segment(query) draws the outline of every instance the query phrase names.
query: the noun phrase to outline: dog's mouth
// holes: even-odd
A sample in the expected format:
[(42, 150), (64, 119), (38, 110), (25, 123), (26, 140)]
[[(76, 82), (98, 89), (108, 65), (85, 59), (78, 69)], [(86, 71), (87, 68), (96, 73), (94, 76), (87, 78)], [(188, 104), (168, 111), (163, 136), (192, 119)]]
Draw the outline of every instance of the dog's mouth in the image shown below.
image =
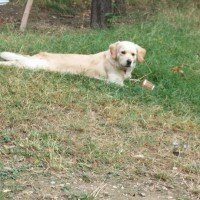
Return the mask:
[(125, 73), (127, 72), (128, 68), (129, 67), (121, 66), (120, 69), (122, 71)]
[(131, 67), (131, 65), (121, 65), (121, 68), (120, 66), (121, 70), (125, 71)]
[(123, 72), (126, 73), (127, 69), (122, 69)]
[(121, 68), (127, 69), (131, 67), (132, 65), (132, 63), (128, 63), (127, 65), (127, 63), (123, 65), (122, 64)]
[(125, 63), (127, 64), (122, 64), (118, 66), (120, 68), (118, 69), (126, 73), (127, 70), (132, 67), (132, 63), (130, 64), (129, 64)]

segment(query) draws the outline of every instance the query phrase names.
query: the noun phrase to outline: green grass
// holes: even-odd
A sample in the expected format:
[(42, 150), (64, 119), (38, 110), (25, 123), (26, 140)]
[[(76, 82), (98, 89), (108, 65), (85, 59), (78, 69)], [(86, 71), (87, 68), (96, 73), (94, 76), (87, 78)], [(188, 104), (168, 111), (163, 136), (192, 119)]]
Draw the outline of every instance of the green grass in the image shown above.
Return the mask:
[[(200, 89), (199, 85), (200, 49), (199, 15), (198, 10), (192, 9), (188, 12), (173, 10), (161, 13), (150, 20), (141, 24), (125, 25), (106, 30), (69, 30), (49, 29), (45, 31), (36, 31), (30, 30), (23, 35), (9, 26), (1, 27), (0, 38), (0, 51), (12, 51), (22, 53), (32, 54), (42, 51), (67, 53), (95, 53), (107, 49), (110, 43), (120, 40), (128, 40), (133, 41), (147, 49), (146, 61), (135, 70), (133, 77), (139, 78), (151, 72), (147, 78), (156, 85), (155, 91), (144, 90), (139, 84), (134, 84), (127, 81), (124, 87), (110, 85), (100, 81), (73, 75), (1, 67), (0, 80), (0, 156), (2, 163), (0, 163), (0, 178), (6, 186), (12, 188), (12, 179), (22, 179), (26, 177), (41, 175), (35, 171), (42, 169), (52, 172), (69, 174), (77, 172), (83, 180), (92, 180), (88, 174), (92, 172), (99, 175), (124, 173), (123, 177), (149, 177), (168, 182), (179, 183), (179, 176), (193, 183), (193, 188), (186, 188), (186, 192), (193, 189), (195, 195), (200, 191), (196, 188), (198, 184), (199, 164), (197, 160), (199, 156), (199, 149)], [(177, 157), (172, 154), (173, 142), (176, 138), (183, 145), (188, 143), (189, 147), (186, 151), (180, 146), (181, 156)], [(171, 69), (175, 66), (183, 66), (184, 76), (172, 73)], [(176, 175), (171, 171), (175, 165), (179, 169)], [(18, 186), (13, 192), (18, 194), (22, 187)], [(142, 160), (134, 156), (139, 154), (145, 155)], [(82, 199), (91, 199), (85, 193)], [(0, 197), (5, 195), (0, 192)], [(24, 173), (24, 177), (19, 176)]]

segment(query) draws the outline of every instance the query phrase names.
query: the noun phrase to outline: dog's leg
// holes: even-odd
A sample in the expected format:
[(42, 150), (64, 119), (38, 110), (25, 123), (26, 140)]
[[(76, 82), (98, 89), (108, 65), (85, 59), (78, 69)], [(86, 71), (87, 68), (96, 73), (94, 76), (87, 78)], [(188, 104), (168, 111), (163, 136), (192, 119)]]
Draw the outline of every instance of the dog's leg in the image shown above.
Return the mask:
[(126, 70), (126, 72), (124, 76), (125, 79), (131, 79), (132, 74), (131, 74), (133, 69), (129, 68)]
[(108, 81), (112, 83), (116, 83), (115, 84), (123, 86), (124, 85), (123, 80), (124, 79), (117, 74), (113, 73), (111, 74), (109, 74), (108, 77)]

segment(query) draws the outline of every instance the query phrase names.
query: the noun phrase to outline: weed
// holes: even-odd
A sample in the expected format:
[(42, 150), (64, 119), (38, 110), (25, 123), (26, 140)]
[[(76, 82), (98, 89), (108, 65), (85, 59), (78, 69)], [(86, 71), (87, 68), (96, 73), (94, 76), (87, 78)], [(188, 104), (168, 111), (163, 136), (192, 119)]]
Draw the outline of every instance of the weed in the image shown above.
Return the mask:
[(158, 171), (160, 172), (156, 172), (154, 175), (155, 178), (160, 180), (165, 181), (169, 180), (170, 178), (169, 174), (165, 171)]

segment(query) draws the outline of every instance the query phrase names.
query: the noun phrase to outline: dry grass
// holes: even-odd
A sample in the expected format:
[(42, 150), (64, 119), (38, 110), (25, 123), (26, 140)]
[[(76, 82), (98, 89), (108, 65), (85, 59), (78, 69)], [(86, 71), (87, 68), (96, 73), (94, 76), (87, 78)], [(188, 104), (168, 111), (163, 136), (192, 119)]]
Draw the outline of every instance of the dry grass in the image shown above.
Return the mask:
[[(86, 80), (82, 77), (79, 78), (75, 77), (52, 74), (47, 74), (44, 72), (31, 72), (4, 68), (4, 77), (10, 77), (12, 76), (12, 81), (8, 78), (6, 83), (1, 88), (2, 101), (1, 104), (1, 142), (2, 146), (1, 150), (2, 170), (1, 175), (4, 181), (24, 173), (28, 170), (51, 171), (82, 174), (83, 181), (86, 179), (84, 174), (92, 172), (98, 174), (120, 173), (123, 178), (134, 179), (137, 177), (151, 177), (158, 180), (164, 181), (176, 186), (180, 180), (185, 180), (190, 190), (197, 191), (199, 168), (197, 158), (199, 157), (198, 144), (199, 136), (198, 131), (200, 127), (195, 119), (187, 117), (174, 115), (173, 111), (165, 111), (162, 107), (154, 105), (149, 107), (134, 102), (130, 103), (125, 100), (119, 100), (114, 97), (99, 90), (94, 91), (95, 87), (103, 88), (109, 88), (109, 86), (103, 83), (95, 83), (96, 81), (89, 80), (89, 87), (79, 87)], [(173, 143), (177, 139), (180, 143), (180, 156), (173, 155)], [(188, 145), (188, 149), (183, 148), (184, 144)], [(16, 169), (16, 175), (12, 170)], [(90, 174), (88, 180), (92, 179)]]
[[(199, 45), (199, 40), (191, 41), (191, 34), (195, 39), (199, 38), (199, 25), (197, 19), (199, 15), (195, 10), (189, 14), (193, 17), (191, 21), (188, 14), (183, 20), (183, 14), (173, 11), (169, 17), (164, 13), (153, 21), (142, 25), (121, 27), (116, 30), (92, 31), (88, 29), (86, 34), (79, 31), (46, 33), (31, 31), (23, 35), (7, 27), (2, 28), (0, 36), (1, 50), (8, 50), (32, 53), (42, 50), (57, 52), (65, 52), (92, 53), (105, 49), (108, 44), (123, 37), (129, 40), (134, 39), (147, 48), (147, 61), (135, 71), (135, 76), (140, 77), (148, 71), (147, 67), (151, 66), (152, 74), (147, 77), (157, 85), (154, 91), (143, 90), (139, 85), (128, 82), (124, 88), (79, 76), (75, 76), (45, 72), (1, 67), (0, 82), (0, 172), (1, 186), (0, 198), (11, 198), (15, 199), (20, 197), (28, 199), (32, 196), (39, 199), (59, 197), (61, 199), (92, 199), (95, 195), (102, 199), (118, 197), (122, 199), (123, 192), (113, 193), (113, 187), (119, 183), (125, 185), (129, 191), (137, 185), (139, 192), (149, 184), (147, 192), (154, 192), (165, 197), (169, 194), (163, 191), (170, 191), (175, 199), (197, 199), (199, 194), (199, 136), (199, 90), (198, 83), (199, 57), (198, 53)], [(171, 67), (184, 64), (184, 77), (171, 73)], [(174, 150), (175, 143), (179, 146)], [(103, 193), (101, 197), (99, 193)]]

